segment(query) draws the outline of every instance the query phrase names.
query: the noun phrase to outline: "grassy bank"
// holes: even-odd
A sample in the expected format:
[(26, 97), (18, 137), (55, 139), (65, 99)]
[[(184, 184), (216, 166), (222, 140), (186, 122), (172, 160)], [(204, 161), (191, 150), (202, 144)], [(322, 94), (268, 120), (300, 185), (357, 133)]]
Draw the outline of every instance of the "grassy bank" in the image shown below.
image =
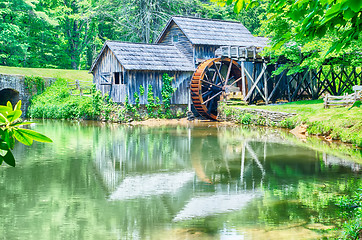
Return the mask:
[(61, 78), (69, 80), (75, 80), (92, 81), (92, 74), (89, 74), (88, 71), (84, 70), (73, 70), (57, 69), (35, 68), (26, 68), (12, 67), (0, 66), (0, 74), (9, 74), (11, 75), (18, 74), (16, 75), (34, 76), (42, 77)]
[[(287, 119), (280, 123), (281, 127), (293, 128), (301, 124), (307, 124), (307, 131), (309, 134), (325, 136), (332, 139), (339, 140), (348, 143), (352, 143), (362, 148), (362, 107), (354, 107), (350, 109), (346, 107), (337, 107), (326, 109), (324, 109), (323, 100), (308, 100), (306, 101), (301, 101), (277, 105), (251, 106), (229, 106), (225, 107), (226, 111), (231, 111), (237, 108), (249, 108), (292, 113), (296, 113), (298, 115)], [(258, 121), (262, 123), (264, 121)]]

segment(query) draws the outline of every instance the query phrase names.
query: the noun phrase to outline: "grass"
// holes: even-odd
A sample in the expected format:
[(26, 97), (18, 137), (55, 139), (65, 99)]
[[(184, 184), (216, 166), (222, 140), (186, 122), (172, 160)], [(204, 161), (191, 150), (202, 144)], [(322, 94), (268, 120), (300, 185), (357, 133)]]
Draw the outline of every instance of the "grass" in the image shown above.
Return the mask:
[(0, 66), (0, 74), (8, 74), (13, 75), (15, 74), (29, 76), (49, 77), (54, 78), (60, 78), (74, 81), (75, 80), (79, 80), (92, 82), (92, 74), (89, 74), (87, 70), (75, 70), (57, 69), (35, 68), (24, 68), (14, 67)]
[(293, 113), (298, 113), (298, 116), (288, 119), (296, 124), (304, 123), (308, 125), (308, 133), (318, 135), (330, 136), (334, 139), (338, 139), (348, 143), (352, 143), (358, 146), (362, 147), (362, 107), (355, 107), (349, 110), (348, 107), (332, 107), (328, 109), (324, 109), (323, 100), (319, 99), (320, 100), (310, 100), (294, 102), (277, 105), (273, 105), (255, 106), (251, 105), (247, 106), (231, 106), (231, 108), (235, 107), (242, 108), (252, 108)]

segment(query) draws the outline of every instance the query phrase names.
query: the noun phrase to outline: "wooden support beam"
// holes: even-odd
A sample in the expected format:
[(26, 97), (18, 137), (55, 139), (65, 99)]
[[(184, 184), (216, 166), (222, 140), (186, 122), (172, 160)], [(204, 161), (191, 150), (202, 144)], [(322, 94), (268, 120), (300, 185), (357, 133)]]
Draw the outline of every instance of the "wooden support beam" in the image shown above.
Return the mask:
[(265, 62), (263, 62), (263, 67), (265, 70), (263, 74), (264, 80), (264, 88), (265, 104), (268, 105), (268, 86), (266, 72), (267, 66)]
[(229, 84), (228, 83), (229, 78), (232, 66), (233, 62), (233, 60), (230, 60), (230, 63), (228, 67), (228, 70), (225, 81), (225, 85)]
[(282, 79), (286, 72), (287, 71), (283, 71), (283, 72), (275, 86), (270, 95), (268, 100), (270, 101), (276, 91), (280, 84)]
[(245, 62), (243, 61), (241, 61), (241, 68), (242, 84), (242, 91), (244, 99), (245, 99), (246, 93), (246, 79), (247, 81), (245, 74), (245, 65), (244, 67)]
[[(248, 93), (246, 97), (246, 99), (247, 101), (253, 92), (255, 88), (256, 88), (264, 100), (266, 101), (265, 97), (262, 92), (257, 85), (261, 79), (261, 78), (263, 75), (266, 69), (265, 70), (264, 66), (261, 72), (257, 78), (255, 82), (254, 82), (252, 78), (251, 80), (253, 84)], [(247, 70), (246, 73), (248, 73)]]
[(308, 71), (306, 71), (306, 72), (302, 78), (302, 80), (298, 83), (296, 88), (291, 98), (293, 99), (297, 96), (298, 92), (302, 86), (305, 80), (308, 75)]

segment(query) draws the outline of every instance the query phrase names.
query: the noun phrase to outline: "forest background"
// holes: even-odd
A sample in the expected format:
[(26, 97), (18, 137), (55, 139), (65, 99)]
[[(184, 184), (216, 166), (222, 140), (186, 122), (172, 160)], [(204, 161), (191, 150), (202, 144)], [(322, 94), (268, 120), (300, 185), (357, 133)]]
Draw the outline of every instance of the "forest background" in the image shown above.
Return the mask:
[(271, 56), (275, 61), (281, 58), (289, 60), (280, 71), (288, 67), (290, 73), (301, 71), (306, 67), (317, 68), (324, 63), (360, 67), (362, 63), (362, 15), (362, 4), (360, 0), (338, 0), (311, 1), (303, 0), (298, 1), (284, 0), (280, 1), (270, 0), (114, 0), (0, 0), (0, 65), (7, 66), (42, 68), (77, 69), (89, 69), (106, 40), (115, 40), (132, 42), (153, 43), (171, 16), (176, 15), (189, 16), (213, 19), (231, 20), (241, 22), (253, 35), (268, 37), (271, 41), (272, 48), (267, 49), (265, 53)]
[(243, 11), (239, 14), (234, 13), (232, 5), (224, 8), (215, 3), (203, 0), (0, 0), (0, 65), (8, 66), (42, 68), (85, 69), (89, 69), (92, 63), (106, 40), (115, 40), (133, 42), (153, 43), (171, 16), (176, 15), (190, 16), (214, 19), (223, 19), (240, 21), (252, 32), (257, 35), (263, 10), (262, 8), (255, 8), (248, 11)]

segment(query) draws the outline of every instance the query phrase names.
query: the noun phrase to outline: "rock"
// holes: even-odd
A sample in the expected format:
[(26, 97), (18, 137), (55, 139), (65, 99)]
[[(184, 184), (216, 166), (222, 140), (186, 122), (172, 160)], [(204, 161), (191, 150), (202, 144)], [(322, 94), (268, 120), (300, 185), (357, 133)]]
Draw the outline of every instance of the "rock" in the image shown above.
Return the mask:
[(308, 136), (307, 129), (308, 126), (304, 124), (303, 124), (301, 125), (300, 125), (296, 127), (290, 131), (291, 133), (299, 138), (304, 139)]

